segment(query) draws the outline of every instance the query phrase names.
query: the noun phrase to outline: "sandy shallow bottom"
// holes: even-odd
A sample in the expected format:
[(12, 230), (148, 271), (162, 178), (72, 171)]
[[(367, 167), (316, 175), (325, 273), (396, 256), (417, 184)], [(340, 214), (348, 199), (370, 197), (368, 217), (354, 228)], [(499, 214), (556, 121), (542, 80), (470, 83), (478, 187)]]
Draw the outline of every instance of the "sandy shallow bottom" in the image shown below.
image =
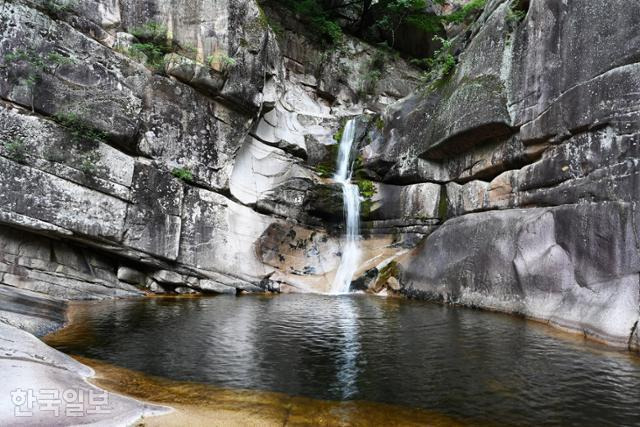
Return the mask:
[(209, 385), (175, 381), (150, 376), (92, 359), (75, 356), (76, 360), (94, 369), (97, 375), (90, 381), (102, 388), (154, 403), (170, 406), (176, 410), (166, 415), (145, 418), (139, 422), (139, 426), (310, 426), (459, 426), (466, 424), (438, 413), (399, 406), (359, 401), (337, 402), (290, 396), (280, 393), (244, 390), (232, 390), (219, 388)]

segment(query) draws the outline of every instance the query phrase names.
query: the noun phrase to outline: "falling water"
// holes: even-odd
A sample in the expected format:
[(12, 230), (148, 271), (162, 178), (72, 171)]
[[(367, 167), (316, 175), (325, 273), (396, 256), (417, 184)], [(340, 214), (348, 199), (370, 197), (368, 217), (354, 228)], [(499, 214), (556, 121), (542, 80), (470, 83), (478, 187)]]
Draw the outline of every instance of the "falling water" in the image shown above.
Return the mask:
[(352, 279), (357, 267), (360, 257), (360, 251), (358, 243), (359, 229), (360, 203), (360, 196), (358, 186), (351, 183), (352, 167), (351, 155), (355, 138), (355, 120), (349, 120), (346, 125), (340, 142), (338, 159), (337, 164), (337, 170), (334, 176), (334, 180), (342, 186), (346, 224), (346, 234), (342, 254), (341, 262), (332, 285), (331, 294), (339, 294), (348, 293)]

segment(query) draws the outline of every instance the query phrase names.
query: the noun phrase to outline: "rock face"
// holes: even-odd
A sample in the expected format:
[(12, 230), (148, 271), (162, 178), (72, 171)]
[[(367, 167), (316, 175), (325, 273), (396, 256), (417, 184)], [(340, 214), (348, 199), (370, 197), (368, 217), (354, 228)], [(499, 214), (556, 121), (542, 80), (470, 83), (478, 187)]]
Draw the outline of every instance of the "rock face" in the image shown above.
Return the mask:
[(640, 6), (615, 1), (585, 4), (544, 0), (526, 2), (522, 21), (512, 12), (513, 2), (489, 1), (482, 15), (457, 42), (463, 47), (455, 72), (427, 94), (412, 96), (389, 108), (383, 117), (384, 129), (363, 152), (365, 164), (390, 184), (438, 183), (444, 188), (440, 196), (440, 213), (446, 221), (400, 262), (402, 290), (406, 295), (521, 314), (629, 348), (637, 348), (637, 325), (640, 317), (638, 203), (640, 194), (638, 146), (640, 139), (638, 48), (628, 43), (640, 39)]
[[(341, 258), (342, 199), (330, 177), (336, 160), (336, 138), (347, 119), (358, 115), (356, 177), (367, 191), (363, 204), (363, 258), (353, 287), (518, 313), (624, 346), (637, 348), (640, 312), (638, 215), (640, 130), (639, 5), (619, 0), (586, 4), (579, 2), (492, 0), (469, 28), (446, 28), (455, 35), (456, 70), (427, 90), (420, 86), (419, 69), (349, 36), (338, 50), (315, 45), (295, 16), (272, 2), (263, 10), (254, 0), (202, 1), (76, 1), (58, 9), (41, 0), (13, 0), (0, 5), (0, 295), (2, 320), (40, 335), (60, 324), (65, 301), (159, 293), (326, 292)], [(141, 45), (155, 43), (156, 54)]]
[[(348, 37), (344, 49), (330, 53), (307, 40), (285, 10), (265, 12), (252, 0), (168, 3), (160, 1), (75, 1), (56, 6), (51, 2), (19, 0), (3, 3), (0, 9), (0, 227), (0, 290), (8, 303), (5, 318), (18, 325), (28, 325), (30, 316), (20, 317), (17, 305), (31, 299), (33, 307), (70, 300), (187, 291), (225, 293), (288, 290), (320, 291), (331, 281), (340, 257), (340, 240), (315, 213), (309, 195), (327, 183), (314, 169), (319, 155), (331, 164), (330, 149), (343, 118), (382, 108), (416, 89), (417, 71), (401, 60), (386, 59), (390, 70), (363, 98), (355, 82), (379, 50)], [(278, 40), (268, 24), (275, 18), (283, 21), (283, 35)], [(42, 329), (52, 328), (60, 313), (56, 307), (54, 319)], [(340, 64), (339, 69), (319, 66), (321, 62)], [(275, 229), (287, 231), (279, 237), (272, 234)]]
[(639, 258), (638, 213), (636, 203), (611, 202), (599, 204), (564, 205), (552, 208), (517, 209), (466, 215), (449, 221), (432, 234), (411, 256), (402, 275), (405, 291), (419, 297), (513, 313), (518, 313), (572, 330), (579, 330), (590, 336), (626, 347), (637, 320), (640, 303), (640, 279), (637, 271)]

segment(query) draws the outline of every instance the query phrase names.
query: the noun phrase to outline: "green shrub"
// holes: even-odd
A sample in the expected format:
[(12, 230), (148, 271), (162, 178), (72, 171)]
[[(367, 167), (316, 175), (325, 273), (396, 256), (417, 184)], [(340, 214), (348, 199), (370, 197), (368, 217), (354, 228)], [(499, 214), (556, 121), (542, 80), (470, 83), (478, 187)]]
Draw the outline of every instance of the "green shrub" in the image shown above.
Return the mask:
[(342, 139), (345, 128), (345, 127), (343, 124), (333, 136), (333, 138), (336, 142), (340, 143)]
[(344, 37), (342, 29), (335, 20), (331, 17), (330, 11), (320, 2), (316, 0), (282, 0), (281, 4), (295, 13), (300, 16), (303, 21), (309, 25), (309, 32), (315, 35), (320, 42), (326, 42), (331, 46), (335, 46), (341, 43)]
[(457, 24), (466, 22), (474, 13), (484, 8), (486, 4), (487, 0), (472, 0), (457, 11), (451, 14), (444, 17), (444, 22), (455, 23)]
[(131, 29), (130, 33), (135, 36), (138, 42), (131, 44), (128, 50), (122, 52), (139, 61), (144, 60), (146, 65), (155, 72), (160, 73), (164, 72), (165, 62), (165, 55), (179, 51), (180, 47), (169, 39), (167, 35), (169, 30), (163, 25), (156, 22), (150, 22), (138, 27)]
[(164, 58), (166, 54), (171, 52), (165, 46), (152, 43), (133, 43), (129, 49), (129, 53), (132, 58), (140, 61), (144, 60), (146, 65), (153, 70), (157, 72), (161, 72), (164, 70), (165, 62)]
[(157, 43), (166, 43), (167, 39), (167, 34), (168, 30), (167, 27), (160, 23), (156, 22), (149, 22), (138, 27), (132, 28), (130, 31), (131, 34), (141, 41), (145, 41)]
[[(339, 149), (339, 144), (328, 145), (328, 152), (322, 161), (315, 166), (315, 170), (318, 175), (322, 177), (330, 177), (334, 175), (336, 171), (336, 166)], [(342, 133), (344, 129), (344, 126), (342, 126), (338, 133), (334, 135), (334, 139), (341, 138)]]
[(369, 180), (363, 179), (357, 180), (357, 184), (361, 196), (366, 199), (371, 199), (376, 193), (376, 188), (373, 182)]
[(231, 69), (237, 65), (237, 61), (224, 52), (218, 52), (213, 55), (211, 55), (207, 58), (207, 62), (209, 66), (213, 67), (217, 65), (222, 72), (227, 72)]
[(188, 183), (192, 183), (193, 181), (193, 173), (188, 168), (182, 167), (178, 167), (180, 168), (175, 168), (171, 171), (172, 175), (181, 180)]
[(506, 17), (507, 22), (511, 24), (517, 24), (522, 21), (526, 17), (527, 11), (520, 9), (519, 3), (515, 0), (512, 0), (509, 4), (509, 6)]
[(43, 7), (46, 13), (55, 16), (59, 15), (59, 14), (71, 11), (78, 1), (74, 0), (48, 0), (44, 2)]
[(332, 176), (335, 172), (335, 167), (331, 167), (325, 163), (321, 163), (317, 165), (316, 164), (315, 171), (320, 177), (327, 178)]
[(399, 273), (399, 269), (397, 261), (391, 261), (384, 267), (380, 270), (379, 275), (379, 280), (381, 280), (383, 285), (390, 277), (398, 277)]
[(7, 66), (15, 64), (23, 64), (27, 66), (27, 71), (20, 76), (19, 82), (24, 85), (30, 90), (31, 96), (31, 104), (32, 112), (34, 109), (34, 89), (36, 85), (42, 78), (42, 74), (46, 72), (54, 74), (59, 66), (67, 64), (71, 64), (75, 62), (72, 58), (66, 57), (56, 52), (48, 52), (50, 53), (38, 52), (35, 48), (30, 48), (25, 50), (21, 49), (15, 50), (5, 55), (4, 59)]
[(439, 36), (435, 36), (434, 40), (440, 43), (441, 47), (435, 51), (432, 58), (427, 59), (429, 70), (422, 74), (422, 79), (426, 86), (427, 90), (433, 90), (451, 74), (455, 68), (456, 60), (452, 52), (452, 42)]
[(3, 143), (4, 148), (8, 157), (17, 162), (21, 163), (25, 161), (26, 157), (26, 148), (23, 140), (19, 138), (14, 138)]
[(90, 141), (105, 142), (107, 139), (107, 134), (101, 130), (97, 129), (82, 119), (76, 113), (58, 113), (53, 116), (53, 120), (65, 127), (75, 141)]

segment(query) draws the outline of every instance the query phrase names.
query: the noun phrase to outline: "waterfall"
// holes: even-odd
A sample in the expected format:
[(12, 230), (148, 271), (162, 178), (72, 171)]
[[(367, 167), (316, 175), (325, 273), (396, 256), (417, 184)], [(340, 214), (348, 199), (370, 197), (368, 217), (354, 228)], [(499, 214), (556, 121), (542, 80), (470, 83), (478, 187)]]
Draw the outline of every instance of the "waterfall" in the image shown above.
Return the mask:
[(331, 294), (341, 294), (348, 293), (353, 276), (357, 268), (360, 258), (360, 249), (358, 244), (359, 234), (360, 196), (358, 186), (351, 183), (351, 177), (353, 170), (353, 161), (351, 161), (351, 155), (355, 138), (355, 120), (348, 121), (344, 129), (340, 143), (337, 164), (337, 170), (333, 179), (342, 186), (346, 224), (346, 232), (340, 265), (331, 288)]

